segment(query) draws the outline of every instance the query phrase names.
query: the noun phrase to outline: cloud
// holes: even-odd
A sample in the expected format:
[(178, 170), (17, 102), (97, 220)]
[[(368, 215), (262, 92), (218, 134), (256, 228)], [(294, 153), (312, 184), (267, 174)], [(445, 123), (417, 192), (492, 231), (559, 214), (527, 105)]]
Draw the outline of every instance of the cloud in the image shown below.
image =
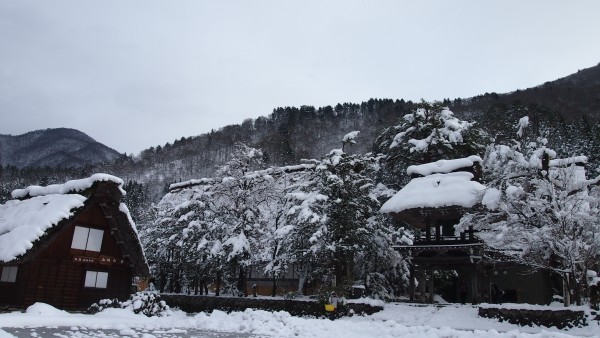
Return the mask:
[(120, 151), (130, 153), (187, 136), (195, 135), (252, 117), (269, 114), (276, 106), (323, 105), (366, 100), (372, 97), (402, 98), (415, 100), (466, 97), (492, 91), (503, 92), (539, 84), (596, 64), (600, 46), (590, 41), (600, 41), (600, 24), (594, 16), (600, 11), (600, 3), (593, 1), (570, 3), (541, 1), (505, 1), (448, 3), (437, 1), (408, 2), (400, 1), (234, 1), (212, 2), (188, 1), (48, 1), (9, 0), (0, 2), (0, 39), (3, 43), (0, 60), (0, 133), (16, 134), (48, 127), (73, 127)]

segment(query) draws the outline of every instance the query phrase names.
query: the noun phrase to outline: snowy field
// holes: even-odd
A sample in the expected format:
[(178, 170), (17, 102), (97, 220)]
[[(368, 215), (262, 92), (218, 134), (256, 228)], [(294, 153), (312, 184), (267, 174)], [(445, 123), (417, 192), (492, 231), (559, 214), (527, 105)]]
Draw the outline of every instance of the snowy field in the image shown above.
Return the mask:
[(137, 315), (128, 310), (118, 309), (108, 309), (95, 315), (79, 314), (71, 314), (40, 303), (32, 305), (25, 313), (16, 312), (0, 314), (0, 338), (11, 337), (41, 337), (45, 336), (62, 337), (111, 337), (128, 336), (148, 338), (155, 337), (335, 337), (353, 338), (360, 337), (600, 337), (600, 327), (596, 321), (586, 327), (561, 330), (555, 328), (523, 327), (478, 317), (477, 308), (469, 306), (451, 305), (442, 307), (426, 306), (413, 306), (406, 304), (386, 304), (383, 311), (371, 316), (360, 316), (348, 317), (335, 320), (294, 317), (285, 312), (277, 312), (273, 313), (260, 310), (248, 310), (241, 312), (226, 313), (217, 310), (212, 313), (187, 314), (180, 311), (174, 311), (170, 316), (149, 318), (143, 315)]

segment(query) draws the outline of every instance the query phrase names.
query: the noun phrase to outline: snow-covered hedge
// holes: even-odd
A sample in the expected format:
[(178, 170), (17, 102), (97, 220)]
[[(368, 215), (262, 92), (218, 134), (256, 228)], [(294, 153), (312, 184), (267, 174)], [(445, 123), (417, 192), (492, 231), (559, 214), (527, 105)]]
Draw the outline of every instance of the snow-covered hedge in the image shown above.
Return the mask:
[(478, 316), (486, 318), (497, 318), (500, 322), (505, 321), (514, 324), (524, 326), (535, 326), (556, 327), (560, 329), (567, 328), (580, 327), (587, 324), (585, 313), (583, 310), (574, 310), (562, 308), (554, 309), (540, 309), (535, 306), (520, 304), (516, 304), (512, 306), (508, 305), (502, 305), (502, 307), (490, 306), (483, 304), (479, 307)]
[(109, 300), (111, 299), (105, 299), (101, 300), (97, 303), (92, 304), (88, 309), (88, 312), (94, 314), (102, 311), (107, 308), (119, 308), (128, 309), (137, 314), (141, 313), (149, 317), (156, 316), (166, 316), (171, 314), (171, 310), (165, 301), (161, 300), (161, 296), (159, 294), (151, 292), (138, 292), (131, 295), (129, 300), (122, 302), (117, 299)]

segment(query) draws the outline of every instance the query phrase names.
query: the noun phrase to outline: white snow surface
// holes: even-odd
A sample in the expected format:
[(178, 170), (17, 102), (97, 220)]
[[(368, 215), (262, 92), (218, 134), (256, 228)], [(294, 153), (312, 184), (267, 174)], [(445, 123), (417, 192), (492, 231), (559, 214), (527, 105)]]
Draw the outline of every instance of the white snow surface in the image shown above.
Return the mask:
[(600, 284), (600, 277), (597, 272), (592, 270), (588, 270), (586, 274), (587, 276), (587, 282), (589, 286), (596, 286)]
[(525, 116), (521, 118), (518, 123), (519, 127), (517, 134), (520, 137), (522, 137), (524, 130), (529, 124), (529, 117), (527, 116)]
[(34, 242), (46, 232), (50, 228), (56, 225), (62, 220), (72, 216), (73, 210), (84, 205), (86, 198), (77, 194), (57, 195), (47, 195), (35, 197), (25, 200), (12, 200), (0, 205), (0, 261), (8, 262), (23, 254), (32, 247)]
[(344, 136), (342, 142), (344, 143), (348, 143), (355, 144), (356, 142), (355, 140), (359, 133), (359, 131), (352, 131)]
[(23, 198), (29, 196), (34, 197), (55, 194), (65, 194), (83, 191), (91, 187), (96, 181), (110, 181), (118, 184), (120, 191), (123, 196), (126, 194), (122, 187), (124, 183), (122, 179), (112, 175), (100, 173), (97, 173), (87, 178), (68, 181), (63, 184), (56, 184), (43, 187), (41, 186), (32, 186), (22, 189), (17, 189), (12, 192), (12, 198)]
[(427, 176), (436, 173), (449, 173), (455, 170), (459, 169), (473, 166), (475, 162), (483, 162), (482, 158), (475, 155), (464, 158), (455, 159), (447, 160), (441, 160), (434, 162), (424, 164), (420, 165), (412, 165), (407, 168), (407, 175), (417, 174), (423, 176)]
[[(0, 328), (47, 327), (85, 328), (97, 330), (111, 329), (137, 336), (147, 336), (167, 330), (182, 333), (192, 329), (213, 331), (232, 332), (275, 337), (343, 337), (347, 338), (364, 337), (486, 337), (537, 337), (560, 338), (575, 337), (600, 337), (600, 329), (597, 322), (592, 321), (589, 326), (564, 330), (540, 327), (522, 327), (497, 320), (478, 317), (476, 307), (457, 305), (450, 305), (442, 307), (430, 306), (421, 306), (393, 303), (385, 304), (383, 311), (370, 316), (360, 316), (346, 317), (333, 321), (322, 318), (305, 318), (292, 316), (286, 312), (271, 312), (249, 309), (245, 311), (227, 313), (220, 311), (209, 313), (200, 313), (190, 316), (180, 311), (174, 311), (171, 316), (150, 318), (126, 309), (107, 309), (95, 315), (65, 313), (44, 304), (36, 303), (26, 313), (16, 312), (0, 314)], [(0, 329), (0, 335), (12, 337)]]
[(135, 233), (139, 236), (138, 231), (136, 224), (133, 219), (128, 208), (125, 203), (120, 203), (119, 207), (119, 211), (120, 211), (126, 215), (129, 222), (131, 226)]
[(177, 183), (174, 183), (169, 186), (170, 191), (171, 190), (188, 186), (195, 185), (206, 184), (213, 183), (214, 179), (205, 178), (201, 178), (203, 179), (194, 179)]
[(478, 182), (472, 181), (473, 175), (467, 172), (456, 172), (445, 174), (434, 174), (429, 176), (416, 178), (412, 179), (408, 184), (387, 201), (381, 207), (380, 211), (384, 213), (400, 212), (407, 209), (427, 207), (435, 208), (437, 207), (454, 206), (471, 207), (480, 202), (484, 191), (486, 187)]
[(549, 162), (549, 166), (552, 167), (567, 166), (573, 164), (584, 164), (588, 162), (588, 160), (587, 156), (576, 156), (572, 157), (559, 159), (551, 159)]
[(482, 199), (482, 204), (491, 210), (495, 210), (498, 208), (501, 198), (501, 191), (495, 188), (488, 188), (485, 192), (485, 193)]

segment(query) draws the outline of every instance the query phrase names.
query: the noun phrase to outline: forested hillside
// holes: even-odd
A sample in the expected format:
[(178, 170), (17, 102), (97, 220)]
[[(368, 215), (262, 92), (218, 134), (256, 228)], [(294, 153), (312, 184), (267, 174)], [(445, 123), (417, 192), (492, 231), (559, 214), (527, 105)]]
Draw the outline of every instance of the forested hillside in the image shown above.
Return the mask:
[[(275, 108), (268, 116), (245, 120), (241, 124), (228, 126), (198, 136), (184, 137), (171, 143), (148, 148), (135, 156), (122, 155), (113, 162), (87, 166), (76, 169), (54, 168), (19, 168), (12, 166), (0, 168), (0, 201), (5, 200), (12, 189), (32, 184), (51, 184), (97, 172), (107, 172), (121, 177), (126, 181), (132, 181), (143, 191), (148, 201), (158, 201), (164, 194), (168, 185), (174, 182), (212, 176), (217, 166), (222, 165), (230, 159), (236, 144), (240, 142), (263, 150), (264, 166), (279, 166), (299, 163), (302, 159), (319, 158), (332, 149), (341, 147), (341, 138), (350, 131), (360, 131), (355, 144), (345, 150), (351, 154), (371, 152), (377, 138), (386, 128), (397, 124), (401, 117), (416, 110), (417, 103), (400, 99), (371, 99), (361, 103), (341, 103), (331, 106), (316, 108), (311, 106)], [(600, 164), (598, 153), (600, 146), (600, 66), (595, 66), (564, 78), (533, 88), (500, 95), (493, 92), (467, 99), (442, 99), (443, 104), (447, 106), (461, 119), (472, 121), (487, 132), (487, 138), (503, 141), (513, 129), (520, 117), (528, 115), (530, 119), (530, 129), (533, 133), (547, 135), (552, 147), (558, 151), (559, 155), (585, 153), (590, 157), (590, 168), (597, 168)]]

